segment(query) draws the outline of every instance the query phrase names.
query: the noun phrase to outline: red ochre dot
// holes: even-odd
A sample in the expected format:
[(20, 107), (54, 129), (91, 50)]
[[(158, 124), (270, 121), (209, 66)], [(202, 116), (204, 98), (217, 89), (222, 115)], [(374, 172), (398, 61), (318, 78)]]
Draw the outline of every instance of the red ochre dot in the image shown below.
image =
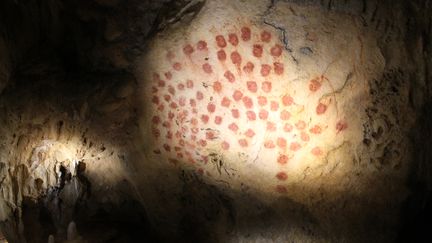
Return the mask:
[(164, 150), (168, 152), (171, 151), (171, 147), (167, 144), (163, 144), (163, 148), (166, 149)]
[(282, 154), (278, 156), (277, 161), (279, 164), (285, 164), (287, 163), (289, 159), (287, 155)]
[(288, 177), (286, 173), (284, 172), (280, 172), (276, 174), (276, 178), (282, 181), (288, 180), (287, 179)]
[(239, 139), (238, 142), (241, 147), (247, 147), (248, 145), (248, 143), (246, 139)]
[(320, 102), (316, 108), (316, 111), (317, 115), (321, 115), (325, 113), (327, 109), (327, 106), (325, 104), (321, 103)]
[(182, 90), (186, 89), (185, 88), (185, 85), (182, 83), (180, 83), (177, 85), (177, 89)]
[(284, 71), (284, 67), (283, 63), (278, 62), (274, 62), (273, 64), (274, 66), (274, 70), (275, 74), (280, 75), (282, 75)]
[(205, 139), (200, 139), (198, 142), (199, 145), (203, 147), (205, 147), (207, 145), (207, 141), (203, 140)]
[(273, 46), (270, 51), (271, 55), (275, 57), (279, 57), (282, 53), (282, 47), (279, 45), (277, 44)]
[(230, 148), (230, 144), (228, 142), (224, 141), (221, 143), (222, 150), (223, 149), (224, 150), (228, 150)]
[(161, 103), (158, 107), (159, 112), (160, 111), (163, 111), (164, 109), (164, 105), (162, 104)]
[(159, 102), (159, 97), (155, 96), (153, 96), (152, 99), (152, 103), (157, 104), (159, 104), (160, 100)]
[(220, 125), (222, 123), (223, 119), (221, 116), (215, 116), (214, 122), (216, 123), (214, 124)]
[(196, 118), (192, 118), (190, 121), (190, 123), (194, 126), (198, 125), (198, 120)]
[(199, 132), (199, 129), (195, 127), (194, 127), (190, 129), (192, 133), (196, 134), (197, 133)]
[(167, 140), (168, 139), (172, 139), (173, 136), (171, 131), (168, 131), (166, 135)]
[(340, 132), (348, 128), (348, 124), (346, 122), (342, 121), (338, 121), (336, 125), (336, 129), (339, 133)]
[(291, 132), (293, 128), (293, 126), (292, 125), (287, 123), (286, 125), (285, 123), (283, 130), (286, 132)]
[(246, 112), (246, 115), (249, 121), (253, 121), (256, 120), (256, 115), (254, 111), (250, 111), (250, 110)]
[(189, 103), (191, 107), (196, 107), (196, 103), (195, 99), (191, 99), (190, 98)]
[(311, 151), (312, 154), (316, 156), (318, 156), (322, 155), (322, 149), (321, 151), (320, 147), (314, 147)]
[(299, 120), (295, 125), (298, 130), (304, 130), (302, 129), (306, 128), (306, 124), (303, 120)]
[(255, 132), (251, 129), (249, 129), (245, 132), (245, 136), (249, 137), (250, 138), (254, 137), (255, 136)]
[(252, 52), (254, 56), (258, 58), (262, 57), (263, 51), (263, 46), (259, 44), (255, 44), (254, 43)]
[(172, 73), (171, 72), (167, 72), (164, 74), (167, 79), (170, 80), (172, 79)]
[(222, 101), (221, 102), (221, 106), (229, 108), (227, 107), (229, 107), (231, 102), (230, 99), (226, 98), (228, 97), (223, 97)]
[(243, 96), (242, 100), (245, 107), (249, 109), (253, 107), (253, 102), (251, 98), (247, 96)]
[(276, 124), (273, 122), (268, 121), (266, 125), (266, 130), (269, 131), (276, 131)]
[(264, 81), (262, 84), (261, 89), (266, 93), (267, 93), (271, 92), (272, 88), (272, 83), (268, 81)]
[(215, 112), (216, 107), (214, 103), (208, 103), (207, 108), (208, 112), (212, 113)]
[(175, 116), (174, 113), (170, 111), (168, 113), (168, 117), (171, 121)]
[(261, 71), (260, 69), (261, 76), (265, 77), (269, 75), (271, 70), (271, 66), (267, 64), (262, 64), (261, 67)]
[(217, 46), (223, 48), (227, 46), (226, 40), (225, 40), (224, 36), (220, 35), (217, 35), (215, 39), (216, 39)]
[(240, 101), (242, 99), (243, 95), (243, 93), (241, 91), (237, 90), (235, 90), (232, 96), (235, 101)]
[(181, 63), (177, 62), (173, 64), (173, 69), (177, 71), (180, 71), (182, 67)]
[(188, 44), (183, 47), (183, 51), (186, 55), (190, 55), (194, 52), (194, 48), (189, 44)]
[(285, 148), (287, 144), (286, 139), (282, 138), (283, 137), (278, 137), (277, 139), (277, 143), (278, 147), (283, 148)]
[(320, 134), (322, 131), (321, 127), (317, 125), (313, 126), (313, 127), (309, 129), (310, 133), (315, 134)]
[(223, 50), (219, 50), (217, 53), (218, 60), (221, 61), (225, 61), (226, 59), (226, 52)]
[(257, 88), (257, 83), (254, 81), (247, 81), (247, 88), (250, 92), (254, 93), (257, 92), (258, 86)]
[(304, 132), (303, 133), (302, 131), (300, 136), (302, 140), (306, 142), (310, 140), (310, 138), (308, 134)]
[(214, 133), (211, 131), (207, 131), (206, 134), (206, 138), (207, 140), (211, 140), (215, 138)]
[(272, 107), (270, 107), (272, 111), (277, 111), (279, 107), (279, 106), (278, 102), (274, 101), (271, 101), (270, 106)]
[(159, 116), (153, 116), (152, 119), (152, 123), (154, 124), (158, 124), (162, 121), (161, 120)]
[(270, 42), (271, 38), (271, 33), (267, 31), (262, 31), (260, 37), (261, 37), (261, 41), (266, 42)]
[(245, 66), (243, 67), (243, 71), (246, 73), (252, 73), (254, 68), (254, 64), (251, 62), (247, 62)]
[(240, 114), (238, 109), (233, 109), (232, 108), (231, 113), (234, 119), (235, 117), (236, 119), (239, 118)]
[(196, 94), (196, 99), (198, 100), (202, 100), (204, 97), (203, 93), (201, 91), (197, 91)]
[(179, 99), (179, 105), (183, 107), (184, 105), (185, 107), (186, 102), (186, 98), (183, 96), (182, 95)]
[(286, 111), (287, 110), (282, 110), (280, 114), (280, 119), (283, 120), (289, 120), (289, 119), (291, 116), (290, 112)]
[(232, 131), (235, 132), (238, 130), (238, 127), (236, 123), (233, 123), (229, 124), (228, 128)]
[(171, 107), (169, 108), (176, 109), (178, 106), (176, 102), (171, 102), (169, 106)]
[(282, 103), (284, 106), (288, 106), (292, 105), (294, 101), (292, 97), (288, 95), (284, 95), (282, 98)]
[(208, 115), (201, 115), (201, 120), (204, 124), (208, 123), (209, 117)]
[(193, 89), (194, 84), (192, 80), (187, 80), (186, 83), (186, 87), (191, 89), (192, 87)]
[(320, 89), (321, 85), (321, 83), (316, 79), (314, 79), (310, 81), (309, 88), (310, 91), (315, 92)]
[(234, 46), (237, 46), (239, 41), (237, 35), (234, 33), (230, 33), (228, 36), (228, 42)]
[(243, 41), (249, 41), (251, 38), (251, 31), (249, 27), (242, 27), (241, 30), (241, 37)]
[(234, 74), (230, 71), (229, 70), (224, 73), (224, 77), (230, 82), (232, 83), (235, 82), (235, 78)]
[(259, 112), (259, 118), (262, 120), (266, 120), (268, 117), (268, 111), (267, 111), (263, 109), (262, 108)]
[(281, 185), (277, 185), (275, 189), (276, 191), (277, 192), (283, 194), (287, 193), (287, 190), (285, 186)]
[(169, 85), (168, 88), (168, 92), (173, 95), (175, 95), (175, 88), (171, 85)]
[(159, 80), (158, 82), (158, 86), (161, 87), (165, 87), (165, 81), (163, 80)]
[(275, 148), (275, 145), (273, 141), (271, 140), (266, 140), (264, 143), (264, 147), (268, 149), (270, 149)]
[(207, 48), (207, 43), (205, 41), (201, 40), (199, 41), (198, 41), (197, 45), (197, 49), (201, 51), (206, 50)]
[(154, 135), (157, 139), (160, 135), (160, 130), (156, 128), (153, 128), (152, 131), (153, 137)]
[(218, 92), (217, 93), (221, 92), (222, 88), (222, 84), (218, 81), (215, 81), (213, 84), (213, 88), (214, 92)]
[(242, 61), (241, 55), (236, 51), (235, 51), (231, 53), (230, 56), (232, 63), (238, 66), (240, 66)]
[(301, 147), (299, 143), (295, 142), (292, 142), (290, 145), (290, 150), (294, 151), (298, 151)]
[(212, 67), (209, 63), (204, 63), (202, 66), (203, 71), (208, 74), (211, 74), (213, 72)]
[(257, 97), (258, 103), (260, 106), (265, 106), (267, 103), (267, 98), (264, 96), (259, 96)]

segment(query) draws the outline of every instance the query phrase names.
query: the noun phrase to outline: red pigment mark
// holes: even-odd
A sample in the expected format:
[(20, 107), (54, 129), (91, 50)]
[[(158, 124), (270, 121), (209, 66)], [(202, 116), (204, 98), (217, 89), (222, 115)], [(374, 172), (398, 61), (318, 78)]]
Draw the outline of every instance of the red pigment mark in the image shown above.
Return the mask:
[(289, 112), (285, 110), (281, 111), (280, 115), (280, 119), (283, 120), (288, 120), (291, 116), (290, 112)]
[(235, 101), (238, 101), (242, 99), (243, 95), (243, 93), (241, 91), (237, 90), (235, 90), (232, 96)]
[(197, 45), (197, 49), (201, 51), (206, 50), (207, 48), (207, 43), (205, 41), (199, 40), (201, 41), (198, 41)]
[(311, 151), (312, 154), (316, 156), (318, 156), (322, 155), (322, 149), (321, 151), (320, 147), (314, 147)]
[(276, 124), (272, 122), (267, 122), (266, 126), (266, 130), (269, 131), (276, 131)]
[(202, 92), (201, 91), (197, 91), (196, 94), (196, 99), (198, 100), (202, 100), (204, 96)]
[(182, 66), (179, 62), (177, 62), (173, 64), (173, 66), (174, 70), (179, 71), (181, 70)]
[(168, 88), (168, 92), (173, 95), (175, 95), (175, 88), (173, 86), (169, 85)]
[(171, 151), (171, 147), (167, 144), (163, 144), (163, 148), (168, 152)]
[(268, 117), (268, 111), (263, 109), (262, 108), (259, 112), (259, 118), (262, 120), (266, 120)]
[(236, 132), (238, 129), (238, 127), (236, 123), (231, 123), (228, 127), (231, 131)]
[(228, 142), (224, 141), (221, 143), (222, 150), (223, 149), (224, 150), (228, 150), (230, 148), (230, 144)]
[(325, 104), (321, 103), (320, 102), (316, 108), (316, 111), (317, 115), (321, 115), (325, 113), (327, 109), (327, 106)]
[(196, 107), (196, 103), (195, 99), (191, 99), (190, 98), (189, 103), (191, 107)]
[(157, 104), (159, 104), (160, 100), (159, 102), (159, 97), (155, 96), (153, 96), (152, 99), (152, 103)]
[(285, 148), (287, 144), (287, 143), (286, 139), (282, 138), (283, 137), (278, 137), (277, 140), (277, 146), (281, 148)]
[(339, 133), (340, 132), (348, 128), (348, 124), (347, 123), (343, 121), (339, 121), (339, 123), (338, 121), (336, 125), (336, 129)]
[(279, 164), (285, 164), (287, 163), (289, 159), (288, 156), (287, 156), (283, 154), (282, 154), (278, 156), (277, 161)]
[(163, 111), (164, 109), (164, 105), (162, 104), (161, 103), (158, 107), (159, 112), (160, 111)]
[(232, 52), (230, 56), (232, 63), (238, 66), (240, 66), (242, 61), (241, 55), (236, 51), (235, 51), (233, 52)]
[(190, 122), (190, 123), (194, 126), (198, 125), (198, 120), (196, 118), (192, 118)]
[(165, 81), (163, 80), (159, 80), (158, 82), (158, 86), (161, 87), (165, 87)]
[(178, 89), (180, 90), (184, 90), (185, 88), (184, 84), (183, 83), (179, 83), (177, 86)]
[(235, 78), (234, 74), (230, 71), (229, 70), (224, 73), (224, 77), (230, 82), (232, 83), (235, 82)]
[(183, 107), (184, 105), (185, 107), (186, 102), (186, 98), (183, 96), (182, 95), (179, 99), (179, 105)]
[(161, 154), (161, 153), (160, 149), (156, 149), (152, 151), (156, 154)]
[(197, 134), (199, 131), (199, 129), (195, 127), (190, 129), (192, 133)]
[(284, 131), (287, 132), (291, 132), (293, 128), (294, 127), (290, 124), (286, 123), (283, 128)]
[(268, 81), (264, 81), (262, 84), (262, 87), (261, 87), (263, 91), (267, 93), (271, 92), (272, 88), (272, 83)]
[(298, 130), (303, 130), (306, 126), (306, 124), (303, 120), (299, 120), (295, 125)]
[(180, 131), (177, 131), (175, 134), (176, 138), (179, 139), (181, 138), (182, 134)]
[(221, 92), (222, 88), (222, 84), (218, 81), (215, 81), (213, 84), (213, 88), (214, 92), (218, 93)]
[(239, 41), (237, 35), (234, 33), (230, 33), (228, 36), (228, 42), (234, 46), (237, 46)]
[(152, 93), (157, 93), (158, 91), (158, 89), (154, 86), (152, 86)]
[(168, 113), (168, 117), (171, 121), (175, 116), (174, 113), (170, 111)]
[(305, 132), (301, 132), (301, 135), (300, 136), (302, 140), (306, 142), (310, 140), (310, 139), (309, 135)]
[(275, 57), (279, 57), (281, 55), (282, 51), (282, 47), (279, 45), (277, 44), (273, 46), (270, 51), (271, 55)]
[(205, 147), (207, 145), (207, 141), (206, 141), (202, 139), (201, 138), (198, 142), (198, 146), (199, 145), (203, 147)]
[(171, 102), (169, 106), (171, 107), (169, 108), (176, 109), (178, 107), (177, 103), (173, 101), (174, 102)]
[(172, 139), (173, 136), (171, 131), (168, 131), (166, 135), (167, 140), (168, 139)]
[(214, 124), (220, 125), (221, 124), (223, 120), (221, 116), (215, 116), (214, 122), (216, 123)]
[(206, 134), (206, 138), (207, 140), (211, 140), (215, 138), (215, 136), (213, 132), (211, 131), (207, 131)]
[(248, 145), (248, 143), (246, 139), (239, 139), (238, 142), (241, 147), (247, 147)]
[(175, 56), (175, 55), (172, 51), (168, 51), (166, 55), (166, 58), (170, 60), (171, 60), (176, 57)]
[(226, 98), (228, 97), (223, 97), (223, 98), (221, 102), (221, 106), (227, 107), (228, 108), (229, 107), (231, 102), (230, 99)]
[(192, 80), (187, 80), (186, 83), (186, 87), (191, 89), (191, 87), (192, 89), (194, 85)]
[(241, 37), (243, 41), (249, 41), (251, 38), (251, 31), (249, 27), (242, 27), (241, 30)]
[(200, 117), (201, 121), (205, 124), (208, 123), (209, 117), (208, 115), (201, 115), (201, 119)]
[(223, 48), (227, 46), (227, 44), (224, 37), (221, 35), (217, 35), (215, 39), (216, 39), (217, 46), (221, 48)]
[(212, 67), (209, 63), (206, 63), (202, 65), (202, 68), (205, 73), (210, 74), (213, 72)]
[(221, 51), (220, 49), (217, 53), (217, 56), (219, 61), (225, 61), (226, 59), (226, 53), (225, 51), (221, 49)]
[(287, 174), (284, 172), (280, 172), (276, 174), (276, 178), (282, 181), (283, 181), (287, 180)]
[(261, 35), (261, 41), (266, 42), (268, 42), (266, 43), (270, 42), (271, 38), (271, 33), (267, 31), (263, 30), (265, 31), (262, 31), (260, 37)]
[(284, 64), (279, 62), (274, 62), (274, 70), (277, 75), (282, 75), (284, 71)]
[(283, 194), (287, 193), (287, 190), (285, 186), (281, 185), (277, 185), (275, 189), (276, 191), (277, 192)]
[(252, 121), (256, 120), (256, 115), (254, 111), (250, 111), (250, 110), (246, 112), (247, 118), (250, 120), (248, 121)]
[(319, 88), (320, 90), (321, 84), (317, 79), (313, 79), (312, 81), (311, 79), (309, 86), (309, 90), (313, 92), (317, 91)]
[(253, 103), (252, 99), (247, 96), (244, 96), (242, 99), (244, 106), (249, 109), (253, 107)]
[(259, 96), (257, 97), (258, 103), (260, 106), (265, 106), (267, 103), (267, 98), (263, 96)]
[(243, 71), (246, 73), (252, 73), (254, 68), (254, 64), (251, 62), (247, 62), (245, 66), (243, 67)]
[(310, 133), (315, 134), (320, 134), (322, 131), (321, 127), (317, 125), (313, 126), (313, 127), (309, 129)]
[(272, 140), (266, 140), (264, 143), (264, 147), (268, 149), (276, 148), (275, 147), (275, 145)]
[(282, 103), (284, 106), (288, 106), (292, 105), (294, 101), (292, 97), (288, 95), (284, 95), (282, 98)]
[(189, 44), (188, 44), (184, 46), (183, 49), (184, 54), (188, 55), (188, 56), (192, 54), (194, 52), (194, 48)]
[(295, 142), (291, 142), (290, 146), (290, 150), (294, 151), (298, 151), (301, 147), (301, 145), (299, 143)]
[(183, 154), (179, 152), (179, 153), (176, 154), (178, 158), (183, 158)]
[(265, 77), (269, 75), (271, 70), (271, 66), (267, 64), (263, 64), (262, 63), (260, 72), (263, 77)]
[(279, 106), (278, 102), (275, 101), (271, 101), (270, 106), (271, 106), (271, 110), (273, 111), (277, 111), (279, 107)]
[(170, 80), (172, 79), (172, 73), (171, 72), (167, 72), (164, 74), (167, 79)]
[(160, 130), (156, 128), (153, 128), (152, 131), (153, 136), (157, 138), (160, 137)]
[(208, 103), (207, 108), (208, 112), (212, 113), (215, 112), (216, 107), (215, 104), (212, 103)]
[(177, 146), (175, 146), (174, 149), (177, 153), (178, 152), (183, 148), (181, 148)]
[(258, 58), (262, 57), (263, 51), (263, 46), (258, 44), (254, 44), (253, 46), (253, 50), (252, 52), (254, 56)]
[(235, 119), (239, 118), (240, 114), (238, 109), (232, 109), (231, 111), (233, 118), (237, 118)]
[(251, 129), (248, 129), (245, 133), (245, 137), (246, 136), (250, 138), (253, 138), (251, 137), (255, 136), (255, 132)]
[(257, 92), (257, 83), (254, 81), (247, 81), (247, 88), (250, 92), (254, 93)]

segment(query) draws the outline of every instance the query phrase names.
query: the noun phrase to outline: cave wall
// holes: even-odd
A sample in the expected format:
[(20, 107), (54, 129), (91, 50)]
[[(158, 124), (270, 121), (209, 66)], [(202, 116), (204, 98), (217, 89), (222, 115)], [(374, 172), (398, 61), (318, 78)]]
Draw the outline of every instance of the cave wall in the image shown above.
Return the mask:
[[(120, 242), (148, 241), (175, 242), (255, 242), (265, 241), (286, 242), (383, 242), (410, 239), (414, 229), (418, 238), (425, 233), (416, 224), (430, 201), (430, 150), (428, 146), (430, 130), (430, 44), (432, 3), (427, 1), (168, 1), (4, 1), (1, 8), (0, 69), (0, 157), (1, 193), (0, 228), (10, 242), (45, 242), (51, 234), (57, 241)], [(244, 95), (236, 100), (233, 91), (239, 91)], [(267, 104), (259, 102), (258, 96), (267, 98)], [(239, 119), (232, 114), (232, 109), (239, 110)], [(276, 130), (272, 132), (268, 122), (274, 122)], [(209, 121), (203, 122), (202, 115), (208, 116)]]

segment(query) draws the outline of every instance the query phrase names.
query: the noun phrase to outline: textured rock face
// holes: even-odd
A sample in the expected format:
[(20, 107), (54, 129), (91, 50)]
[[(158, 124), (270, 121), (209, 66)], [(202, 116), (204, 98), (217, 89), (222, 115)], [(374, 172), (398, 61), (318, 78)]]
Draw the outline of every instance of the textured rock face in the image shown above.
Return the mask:
[[(99, 0), (91, 3), (66, 1), (37, 6), (36, 14), (21, 24), (41, 29), (37, 35), (30, 31), (0, 38), (0, 87), (0, 229), (11, 242), (81, 241), (94, 242), (118, 241), (205, 242), (358, 242), (405, 240), (401, 231), (403, 215), (424, 202), (415, 200), (428, 192), (429, 151), (421, 141), (428, 141), (430, 62), (430, 16), (422, 13), (431, 9), (430, 2), (394, 3), (390, 10), (383, 1), (230, 1), (226, 0), (157, 2)], [(35, 2), (4, 4), (8, 8), (25, 10)], [(15, 43), (12, 38), (31, 36), (25, 44)], [(423, 186), (423, 191), (411, 188), (408, 179)], [(5, 18), (4, 26), (14, 18)], [(61, 20), (56, 16), (68, 16)]]

